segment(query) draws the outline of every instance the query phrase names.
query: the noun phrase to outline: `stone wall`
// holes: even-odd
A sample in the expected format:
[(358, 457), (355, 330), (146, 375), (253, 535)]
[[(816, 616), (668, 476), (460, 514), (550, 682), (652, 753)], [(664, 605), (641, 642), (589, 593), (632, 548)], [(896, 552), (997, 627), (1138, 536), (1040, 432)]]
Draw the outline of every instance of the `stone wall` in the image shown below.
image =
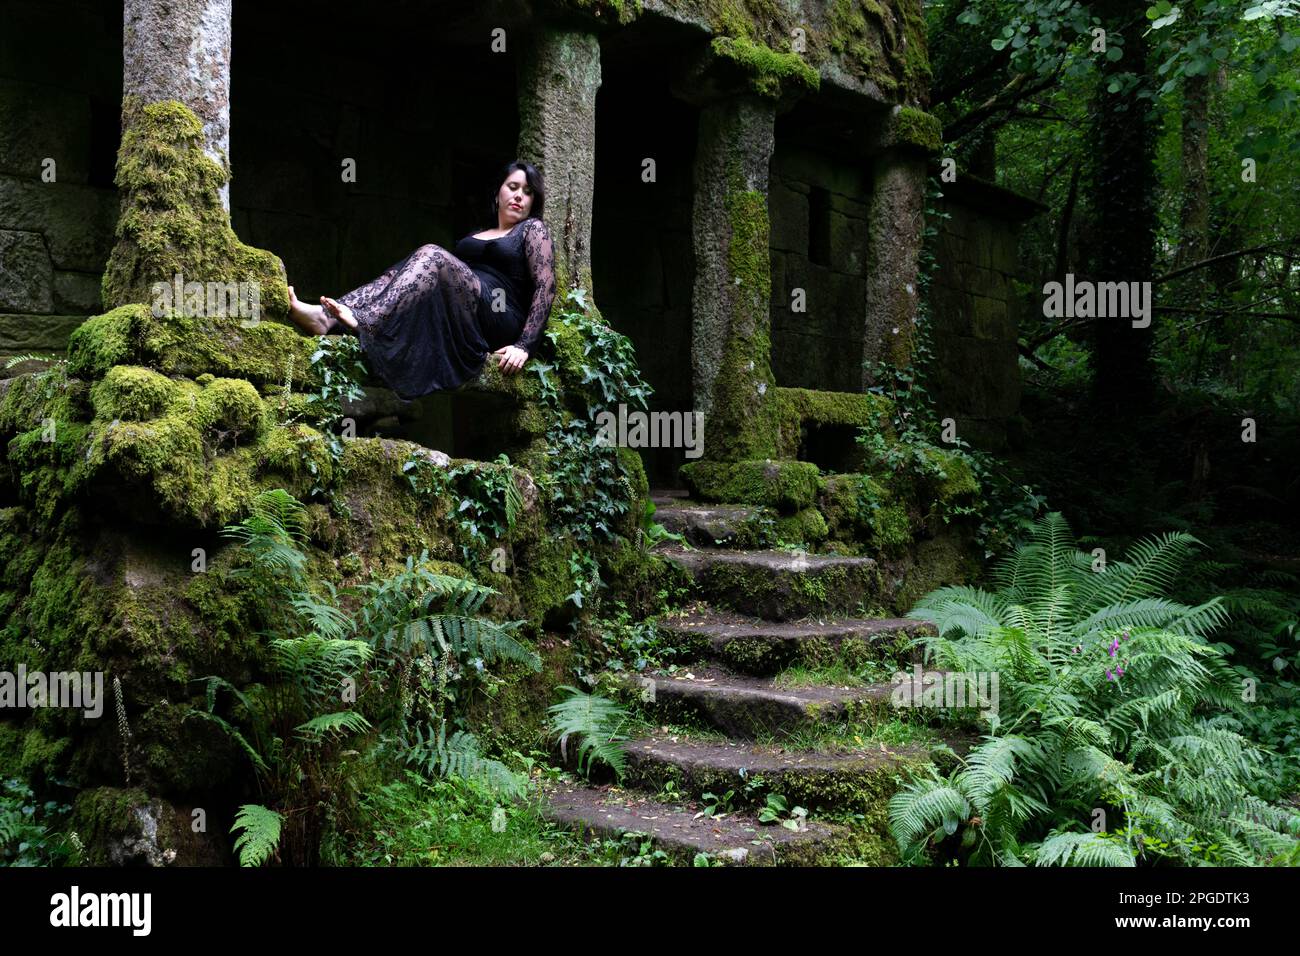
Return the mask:
[(100, 278), (112, 244), (119, 200), (111, 181), (118, 144), (122, 70), (122, 4), (103, 0), (69, 0), (55, 4), (39, 0), (6, 0), (0, 35), (0, 355), (64, 349), (69, 333), (88, 315), (100, 311)]
[(977, 447), (1000, 451), (1006, 445), (1008, 421), (1018, 413), (1021, 385), (1017, 344), (1020, 302), (1012, 283), (1019, 277), (1018, 224), (1042, 207), (1026, 198), (966, 175), (956, 183), (943, 185), (945, 196), (936, 207), (951, 218), (936, 220), (939, 228), (935, 249), (937, 264), (931, 287), (932, 336), (935, 364), (932, 386), (940, 417), (955, 419), (958, 437)]
[[(778, 123), (770, 189), (772, 285), (772, 368), (779, 386), (855, 392), (861, 389), (867, 243), (870, 184), (868, 163), (849, 163), (782, 138), (782, 126)], [(806, 293), (805, 313), (793, 311), (791, 293), (801, 287)]]

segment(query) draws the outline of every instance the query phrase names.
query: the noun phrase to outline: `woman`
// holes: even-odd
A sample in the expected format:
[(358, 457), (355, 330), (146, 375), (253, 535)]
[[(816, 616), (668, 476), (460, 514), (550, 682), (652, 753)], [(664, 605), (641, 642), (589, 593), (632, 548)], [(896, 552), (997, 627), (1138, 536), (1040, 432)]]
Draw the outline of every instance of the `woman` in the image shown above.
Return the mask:
[(356, 333), (371, 370), (404, 399), (453, 388), (478, 375), (489, 353), (499, 357), (499, 367), (509, 375), (518, 372), (538, 345), (556, 292), (553, 245), (543, 219), (544, 187), (540, 172), (532, 164), (516, 161), (506, 166), (504, 179), (493, 201), (498, 228), (463, 237), (452, 253), (434, 244), (423, 245), (372, 281), (335, 300), (322, 295), (319, 306), (299, 302), (290, 285), (291, 318), (309, 334)]

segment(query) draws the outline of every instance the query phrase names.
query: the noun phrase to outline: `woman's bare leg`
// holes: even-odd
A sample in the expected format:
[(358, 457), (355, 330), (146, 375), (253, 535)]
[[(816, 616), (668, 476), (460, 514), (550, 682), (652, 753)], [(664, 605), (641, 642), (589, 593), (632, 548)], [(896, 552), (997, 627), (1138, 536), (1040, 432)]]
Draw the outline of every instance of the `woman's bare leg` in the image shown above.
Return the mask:
[(306, 305), (297, 299), (293, 286), (289, 286), (290, 308), (290, 316), (297, 325), (309, 334), (318, 335), (325, 334), (330, 325), (330, 318), (321, 306), (313, 305)]

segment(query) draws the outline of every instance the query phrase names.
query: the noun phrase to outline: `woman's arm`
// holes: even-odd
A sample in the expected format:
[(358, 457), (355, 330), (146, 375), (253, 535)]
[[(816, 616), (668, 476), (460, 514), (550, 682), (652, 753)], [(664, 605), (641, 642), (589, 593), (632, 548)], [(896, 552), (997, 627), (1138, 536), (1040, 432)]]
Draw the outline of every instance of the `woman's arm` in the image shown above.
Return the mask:
[(556, 291), (553, 243), (544, 220), (533, 218), (523, 227), (524, 233), (523, 241), (534, 286), (532, 300), (523, 329), (515, 346), (531, 355), (546, 325)]

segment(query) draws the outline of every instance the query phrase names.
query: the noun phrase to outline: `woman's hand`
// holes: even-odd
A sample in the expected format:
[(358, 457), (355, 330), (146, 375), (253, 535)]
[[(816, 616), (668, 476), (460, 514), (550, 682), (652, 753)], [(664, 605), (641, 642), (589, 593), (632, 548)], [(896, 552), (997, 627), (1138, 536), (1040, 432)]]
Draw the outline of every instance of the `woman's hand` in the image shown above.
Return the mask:
[(506, 346), (497, 350), (493, 354), (501, 357), (499, 363), (501, 370), (507, 374), (513, 374), (521, 369), (529, 356), (527, 352), (514, 346)]

